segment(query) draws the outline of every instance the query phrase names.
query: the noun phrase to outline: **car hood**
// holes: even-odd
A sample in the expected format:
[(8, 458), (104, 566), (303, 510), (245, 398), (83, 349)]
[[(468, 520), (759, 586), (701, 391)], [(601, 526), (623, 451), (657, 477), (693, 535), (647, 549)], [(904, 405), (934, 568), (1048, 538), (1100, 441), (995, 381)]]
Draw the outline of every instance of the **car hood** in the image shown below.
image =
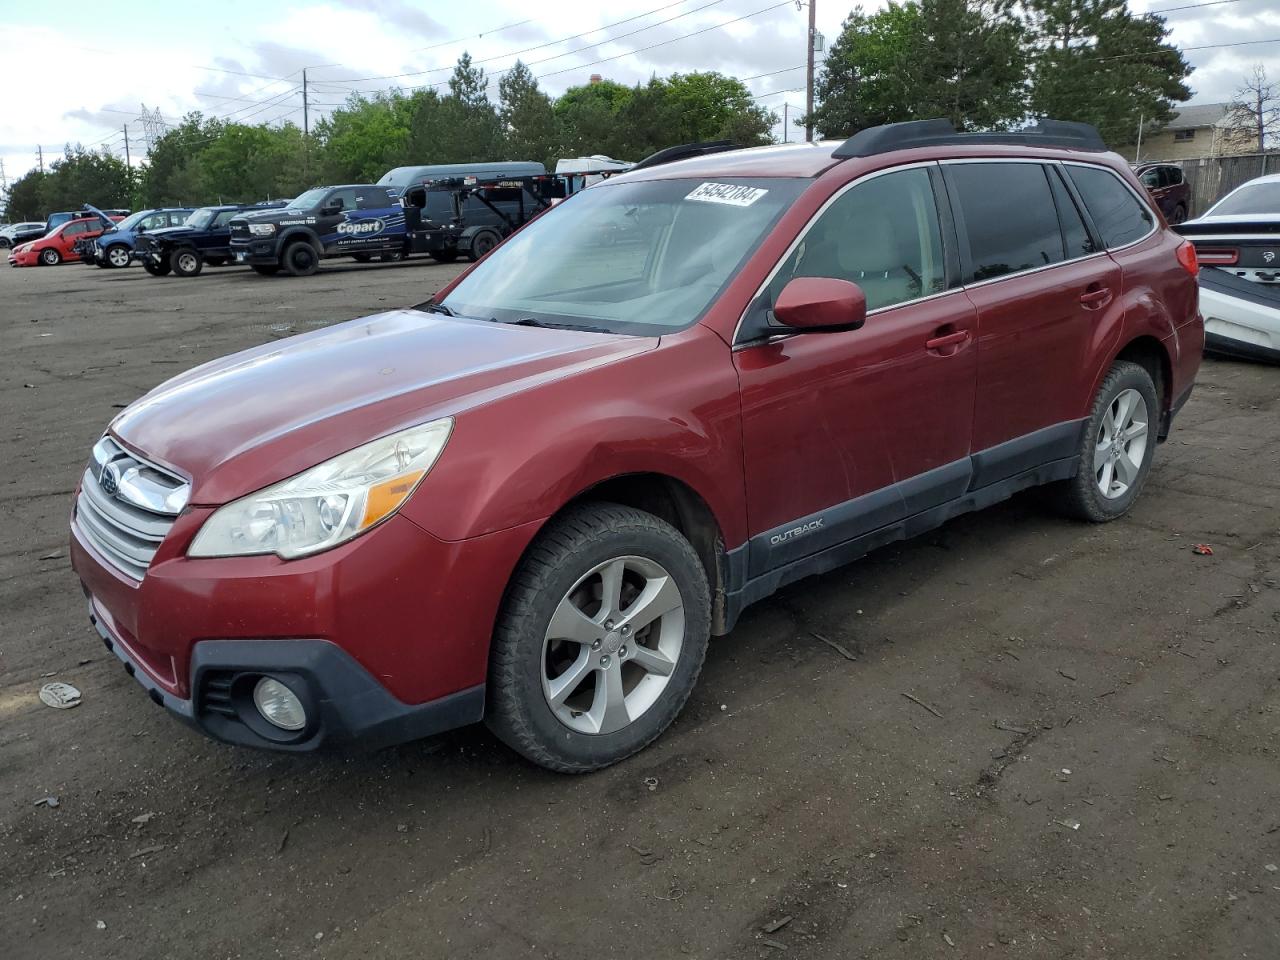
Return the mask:
[(129, 447), (192, 479), (191, 504), (219, 505), (286, 478), (349, 449), (400, 429), (487, 403), (501, 401), (531, 387), (656, 347), (658, 339), (507, 325), (400, 309), (261, 346), (205, 364), (162, 384), (123, 411), (112, 424), (111, 432)]

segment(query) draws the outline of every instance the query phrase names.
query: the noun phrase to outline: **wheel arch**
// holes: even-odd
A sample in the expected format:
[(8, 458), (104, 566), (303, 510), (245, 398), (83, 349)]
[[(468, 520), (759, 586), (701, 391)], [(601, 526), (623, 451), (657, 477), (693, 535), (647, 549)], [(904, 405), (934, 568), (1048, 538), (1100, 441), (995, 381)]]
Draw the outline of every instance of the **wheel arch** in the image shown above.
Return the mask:
[(1144, 334), (1132, 338), (1118, 350), (1103, 372), (1102, 377), (1117, 362), (1124, 361), (1133, 362), (1147, 370), (1152, 378), (1160, 404), (1158, 438), (1163, 441), (1169, 432), (1171, 416), (1173, 364), (1166, 345), (1152, 335)]
[(692, 545), (706, 572), (712, 598), (712, 633), (718, 635), (726, 632), (725, 600), (730, 578), (727, 553), (721, 524), (705, 498), (686, 482), (669, 474), (657, 472), (633, 472), (602, 479), (581, 490), (562, 505), (543, 525), (543, 530), (570, 509), (591, 502), (607, 502), (635, 508), (657, 516), (678, 530)]
[(303, 240), (311, 246), (319, 257), (323, 257), (323, 248), (318, 238), (313, 232), (302, 227), (295, 227), (285, 231), (280, 235), (277, 245), (277, 258), (283, 255), (285, 249), (292, 243), (298, 240)]

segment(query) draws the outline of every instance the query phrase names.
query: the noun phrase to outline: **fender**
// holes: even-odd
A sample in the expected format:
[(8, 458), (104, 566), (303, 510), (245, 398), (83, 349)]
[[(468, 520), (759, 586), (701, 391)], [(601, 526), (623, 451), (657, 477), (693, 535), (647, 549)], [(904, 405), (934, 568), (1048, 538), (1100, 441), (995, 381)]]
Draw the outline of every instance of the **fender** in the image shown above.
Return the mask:
[(632, 474), (660, 474), (681, 481), (701, 497), (715, 518), (728, 549), (744, 543), (747, 530), (738, 385), (727, 347), (712, 331), (698, 326), (663, 339), (656, 348), (628, 357), (626, 364), (608, 363), (458, 414), (453, 434), (442, 457), (403, 512), (431, 534), (445, 541), (468, 539), (550, 517), (570, 501), (601, 482)]
[(275, 251), (277, 258), (282, 254), (288, 243), (298, 239), (303, 239), (315, 250), (318, 256), (323, 256), (323, 251), (316, 233), (304, 226), (292, 226), (281, 232), (276, 240)]
[[(1098, 359), (1091, 376), (1089, 390), (1081, 416), (1087, 416), (1089, 408), (1104, 378), (1119, 356), (1131, 344), (1143, 337), (1159, 343), (1169, 370), (1178, 370), (1180, 356), (1176, 325), (1168, 307), (1159, 299), (1151, 288), (1144, 286), (1133, 289), (1126, 289), (1121, 297), (1123, 309), (1120, 322), (1116, 324), (1101, 338), (1100, 349), (1095, 355)], [(1163, 394), (1160, 398), (1162, 416), (1168, 412), (1174, 384), (1165, 382)]]

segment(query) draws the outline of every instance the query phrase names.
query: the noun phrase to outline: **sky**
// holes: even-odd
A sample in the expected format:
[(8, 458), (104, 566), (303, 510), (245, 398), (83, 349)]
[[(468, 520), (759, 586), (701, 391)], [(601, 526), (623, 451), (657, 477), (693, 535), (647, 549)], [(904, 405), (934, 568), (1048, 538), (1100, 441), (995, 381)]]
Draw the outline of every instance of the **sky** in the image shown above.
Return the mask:
[[(493, 100), (500, 71), (522, 58), (552, 96), (597, 74), (628, 84), (677, 71), (714, 70), (743, 78), (760, 103), (792, 118), (803, 112), (806, 9), (789, 0), (612, 0), (608, 3), (427, 0), (223, 0), (210, 4), (178, 4), (139, 0), (122, 5), (78, 0), (47, 4), (0, 0), (0, 62), (8, 79), (0, 120), (0, 159), (9, 182), (38, 163), (38, 144), (48, 165), (72, 142), (125, 154), (125, 127), (135, 166), (145, 152), (142, 106), (155, 110), (171, 124), (193, 109), (239, 122), (303, 123), (301, 77), (306, 67), (311, 121), (336, 107), (352, 92), (436, 84), (443, 87), (458, 56), (466, 50), (490, 73)], [(1129, 0), (1133, 12), (1165, 10), (1176, 43), (1194, 66), (1191, 104), (1228, 100), (1257, 62), (1280, 80), (1280, 0)], [(851, 7), (850, 0), (816, 0), (818, 29), (830, 44)], [(863, 0), (865, 10), (880, 8), (885, 0)], [(785, 136), (798, 138), (793, 124)]]

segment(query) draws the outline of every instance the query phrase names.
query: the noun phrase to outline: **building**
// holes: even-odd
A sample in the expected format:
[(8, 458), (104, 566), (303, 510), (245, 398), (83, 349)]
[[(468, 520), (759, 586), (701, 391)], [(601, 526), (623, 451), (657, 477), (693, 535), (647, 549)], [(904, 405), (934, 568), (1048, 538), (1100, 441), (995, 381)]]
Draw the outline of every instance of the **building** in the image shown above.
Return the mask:
[(1147, 161), (1184, 159), (1233, 155), (1255, 152), (1256, 146), (1250, 135), (1229, 131), (1230, 103), (1212, 103), (1186, 106), (1175, 112), (1169, 123), (1157, 131), (1144, 133), (1138, 156), (1137, 145), (1131, 146), (1124, 151), (1129, 158)]

